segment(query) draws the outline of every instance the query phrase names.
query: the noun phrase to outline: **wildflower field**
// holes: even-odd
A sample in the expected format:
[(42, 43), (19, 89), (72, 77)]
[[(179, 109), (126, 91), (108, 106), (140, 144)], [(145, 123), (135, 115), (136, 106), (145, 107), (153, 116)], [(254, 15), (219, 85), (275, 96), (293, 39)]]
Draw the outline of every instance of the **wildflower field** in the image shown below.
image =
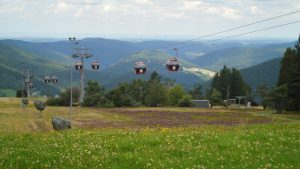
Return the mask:
[(0, 99), (0, 168), (118, 168), (122, 169), (145, 168), (240, 168), (300, 168), (300, 116), (296, 112), (283, 115), (272, 114), (272, 112), (252, 109), (207, 109), (185, 108), (127, 108), (113, 109), (79, 108), (74, 109), (74, 126), (72, 130), (60, 132), (53, 131), (51, 127), (51, 119), (52, 115), (68, 116), (68, 108), (60, 107), (47, 107), (42, 118), (38, 118), (38, 113), (31, 104), (26, 109), (20, 108), (16, 99)]

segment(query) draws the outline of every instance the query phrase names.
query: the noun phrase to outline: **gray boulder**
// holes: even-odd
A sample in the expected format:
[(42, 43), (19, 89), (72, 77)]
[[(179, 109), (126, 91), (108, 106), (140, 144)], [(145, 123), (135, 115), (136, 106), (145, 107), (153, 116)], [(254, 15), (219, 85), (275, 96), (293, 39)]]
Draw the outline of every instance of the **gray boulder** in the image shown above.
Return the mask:
[(53, 116), (52, 119), (52, 125), (54, 129), (55, 130), (57, 131), (62, 130), (71, 129), (71, 123), (69, 119), (66, 119), (62, 117)]

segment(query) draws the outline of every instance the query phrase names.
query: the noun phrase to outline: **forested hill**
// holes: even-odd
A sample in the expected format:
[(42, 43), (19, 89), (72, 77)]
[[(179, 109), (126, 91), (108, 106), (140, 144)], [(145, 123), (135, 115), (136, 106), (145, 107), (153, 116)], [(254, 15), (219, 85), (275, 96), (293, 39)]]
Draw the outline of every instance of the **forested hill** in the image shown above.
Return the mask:
[[(260, 85), (267, 85), (268, 87), (272, 87), (276, 86), (278, 78), (281, 58), (276, 58), (254, 66), (240, 70), (240, 74), (247, 84), (251, 87), (252, 91), (254, 91), (257, 86)], [(212, 80), (209, 80), (209, 81), (202, 83), (202, 90), (204, 93), (206, 89), (210, 89)]]
[(16, 90), (21, 88), (21, 80), (22, 76), (27, 68), (30, 68), (31, 73), (34, 73), (33, 81), (35, 88), (39, 88), (39, 90), (50, 91), (58, 91), (60, 87), (54, 86), (47, 86), (43, 83), (43, 79), (44, 73), (55, 72), (64, 75), (64, 73), (67, 70), (65, 66), (59, 62), (47, 59), (35, 53), (25, 51), (21, 49), (13, 47), (0, 44), (0, 89), (11, 89)]
[(243, 78), (246, 82), (252, 89), (255, 89), (257, 85), (260, 85), (264, 84), (270, 87), (276, 86), (276, 85), (278, 78), (279, 73), (280, 65), (281, 58), (277, 58), (257, 65), (255, 66), (240, 70), (240, 72)]
[(196, 58), (190, 61), (201, 67), (207, 68), (211, 70), (218, 71), (225, 65), (229, 67), (234, 67), (240, 69), (242, 69), (256, 65), (273, 59), (282, 57), (285, 50), (289, 47), (293, 47), (295, 43), (293, 42), (291, 43), (275, 44), (256, 47), (236, 47), (219, 50), (214, 51), (212, 52)]

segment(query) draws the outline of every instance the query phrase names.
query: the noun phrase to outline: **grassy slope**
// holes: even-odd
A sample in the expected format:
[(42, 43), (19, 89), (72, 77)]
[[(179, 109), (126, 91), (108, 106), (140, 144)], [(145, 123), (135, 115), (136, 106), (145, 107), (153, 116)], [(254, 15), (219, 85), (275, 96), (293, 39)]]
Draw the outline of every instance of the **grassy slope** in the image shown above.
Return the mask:
[[(74, 108), (75, 130), (60, 132), (48, 131), (51, 127), (50, 120), (52, 115), (68, 115), (68, 108), (60, 107), (47, 107), (43, 114), (43, 118), (39, 119), (36, 111), (31, 104), (28, 108), (24, 109), (19, 108), (17, 99), (0, 98), (0, 125), (2, 130), (0, 137), (0, 168), (123, 168), (229, 168), (300, 168), (300, 130), (299, 115), (274, 115), (267, 112), (256, 111), (252, 116), (267, 116), (273, 119), (274, 123), (261, 125), (245, 125), (229, 127), (208, 125), (200, 127), (155, 128), (123, 129), (104, 128), (100, 129), (79, 129), (79, 120), (86, 119), (102, 119), (113, 122), (126, 122), (130, 123), (134, 120), (127, 116), (122, 116), (108, 112), (109, 109), (94, 109), (84, 108), (80, 109)], [(207, 109), (165, 108), (139, 108), (133, 109), (127, 108), (115, 110), (133, 110), (140, 112), (151, 110), (159, 111), (166, 110), (173, 112), (202, 111), (207, 112)], [(223, 114), (228, 111), (221, 110), (211, 110)], [(277, 123), (282, 120), (286, 123)], [(33, 132), (34, 131), (45, 131), (43, 132)]]

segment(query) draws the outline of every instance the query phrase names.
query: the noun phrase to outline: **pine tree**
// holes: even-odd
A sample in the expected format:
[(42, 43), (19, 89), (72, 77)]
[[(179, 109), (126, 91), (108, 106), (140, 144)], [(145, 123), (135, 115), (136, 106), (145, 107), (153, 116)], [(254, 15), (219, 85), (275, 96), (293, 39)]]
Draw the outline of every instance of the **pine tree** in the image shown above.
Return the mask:
[(235, 68), (231, 69), (230, 69), (225, 66), (224, 66), (222, 70), (214, 76), (213, 80), (212, 81), (212, 86), (210, 87), (217, 89), (221, 94), (222, 99), (226, 100), (228, 96), (230, 98), (234, 98), (237, 96), (245, 96), (249, 94), (250, 92), (250, 88), (245, 82), (242, 78), (239, 71), (236, 69)]
[(214, 88), (213, 88), (211, 92), (211, 94), (209, 98), (209, 99), (211, 106), (212, 107), (216, 105), (222, 105), (223, 103), (222, 97), (221, 96), (221, 92)]
[(278, 85), (278, 87), (286, 84), (288, 89), (287, 100), (286, 109), (289, 110), (300, 110), (300, 36), (296, 45), (295, 44), (295, 49), (288, 48), (285, 53), (284, 56), (281, 61), (280, 73), (278, 79), (277, 87)]
[(192, 97), (194, 99), (201, 99), (202, 95), (201, 88), (202, 90), (202, 86), (200, 84), (196, 84), (189, 93)]
[(103, 105), (105, 101), (104, 94), (104, 88), (103, 88), (99, 85), (97, 81), (91, 81), (93, 80), (89, 81), (88, 80), (87, 87), (85, 87), (85, 91), (86, 93), (84, 99), (83, 105), (86, 106), (96, 106)]

